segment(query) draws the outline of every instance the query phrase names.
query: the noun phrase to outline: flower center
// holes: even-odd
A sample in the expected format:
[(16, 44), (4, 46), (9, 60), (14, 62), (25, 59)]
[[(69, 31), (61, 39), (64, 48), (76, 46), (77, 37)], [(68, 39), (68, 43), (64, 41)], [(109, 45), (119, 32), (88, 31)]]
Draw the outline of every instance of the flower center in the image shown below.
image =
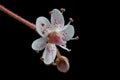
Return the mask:
[(50, 43), (54, 43), (59, 42), (60, 38), (60, 36), (57, 32), (53, 32), (48, 35), (49, 41)]
[(57, 25), (55, 25), (54, 28), (55, 29), (59, 28), (59, 26)]

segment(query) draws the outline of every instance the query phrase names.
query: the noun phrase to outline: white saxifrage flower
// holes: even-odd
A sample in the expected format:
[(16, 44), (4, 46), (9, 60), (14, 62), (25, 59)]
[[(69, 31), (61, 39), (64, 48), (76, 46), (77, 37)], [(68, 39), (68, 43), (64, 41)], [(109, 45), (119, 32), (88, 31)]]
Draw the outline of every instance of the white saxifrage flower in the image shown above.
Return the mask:
[[(48, 65), (52, 64), (57, 66), (57, 68), (60, 72), (64, 72), (64, 73), (68, 71), (70, 67), (68, 58), (64, 56), (62, 56), (56, 46), (57, 45), (64, 49), (68, 51), (70, 51), (70, 49), (66, 48), (66, 45), (67, 41), (71, 40), (75, 40), (80, 38), (78, 36), (74, 38), (73, 39), (74, 33), (74, 28), (71, 24), (70, 26), (70, 22), (73, 22), (73, 20), (71, 17), (70, 20), (67, 25), (64, 25), (65, 21), (64, 22), (64, 18), (62, 14), (65, 10), (64, 8), (61, 8), (61, 13), (58, 9), (54, 9), (50, 12), (51, 14), (51, 22), (48, 21), (48, 19), (42, 16), (37, 18), (36, 23), (36, 25), (35, 25), (32, 23), (31, 23), (23, 18), (17, 15), (6, 8), (4, 6), (0, 5), (0, 10), (4, 12), (15, 19), (23, 23), (28, 26), (34, 30), (36, 30), (42, 38), (36, 39), (38, 40), (33, 41), (32, 45), (32, 49), (36, 51), (37, 52), (38, 52), (44, 49), (45, 47), (45, 49), (41, 58), (46, 65)], [(57, 56), (57, 58), (55, 57)], [(56, 61), (55, 59), (56, 58)]]
[(67, 25), (64, 25), (65, 22), (64, 19), (62, 12), (61, 12), (57, 9), (53, 9), (51, 12), (51, 24), (48, 19), (42, 16), (37, 18), (36, 23), (36, 30), (40, 36), (41, 36), (43, 37), (38, 39), (34, 41), (33, 41), (32, 45), (32, 49), (38, 51), (40, 51), (44, 49), (45, 47), (45, 49), (42, 56), (43, 60), (43, 62), (47, 65), (48, 65), (53, 63), (56, 57), (57, 51), (56, 45), (57, 45), (64, 49), (68, 51), (70, 51), (70, 49), (66, 48), (66, 45), (67, 41), (71, 40), (72, 38), (73, 40), (74, 32), (74, 28), (71, 24), (70, 26), (70, 22), (73, 22), (72, 21), (71, 19), (70, 21)]

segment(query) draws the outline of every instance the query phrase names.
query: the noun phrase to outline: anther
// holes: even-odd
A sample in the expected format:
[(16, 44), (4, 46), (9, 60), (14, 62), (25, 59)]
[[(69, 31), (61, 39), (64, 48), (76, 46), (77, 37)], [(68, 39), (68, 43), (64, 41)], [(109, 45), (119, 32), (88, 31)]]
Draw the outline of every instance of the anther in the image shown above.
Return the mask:
[(69, 49), (68, 52), (71, 52), (71, 49)]
[(65, 12), (65, 8), (61, 8), (61, 10), (60, 8), (61, 12)]
[(74, 22), (75, 21), (71, 18), (69, 18), (70, 22)]
[(50, 11), (49, 14), (53, 14), (53, 11)]
[(79, 38), (79, 36), (76, 36), (75, 39), (78, 40)]
[(43, 61), (45, 59), (41, 57), (40, 56), (40, 60)]

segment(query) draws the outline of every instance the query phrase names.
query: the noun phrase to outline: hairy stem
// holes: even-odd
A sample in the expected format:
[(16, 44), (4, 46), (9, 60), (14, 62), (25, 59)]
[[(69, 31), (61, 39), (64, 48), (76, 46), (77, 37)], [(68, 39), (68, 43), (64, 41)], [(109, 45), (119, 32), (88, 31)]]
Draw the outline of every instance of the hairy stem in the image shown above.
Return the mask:
[(13, 18), (19, 21), (20, 22), (21, 22), (29, 27), (34, 30), (36, 30), (36, 28), (35, 24), (32, 23), (19, 16), (6, 8), (4, 6), (0, 5), (0, 10), (2, 11)]

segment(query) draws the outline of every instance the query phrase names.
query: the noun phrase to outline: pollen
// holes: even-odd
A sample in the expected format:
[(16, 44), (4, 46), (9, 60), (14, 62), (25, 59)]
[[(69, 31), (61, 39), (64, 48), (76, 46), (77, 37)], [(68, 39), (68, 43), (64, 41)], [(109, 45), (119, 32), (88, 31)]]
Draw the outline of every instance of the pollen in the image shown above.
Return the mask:
[(59, 26), (55, 25), (54, 27), (55, 29), (59, 28)]
[(65, 12), (65, 8), (61, 8), (61, 10), (60, 8), (61, 12)]
[(52, 45), (49, 44), (48, 47), (49, 49), (52, 48)]

